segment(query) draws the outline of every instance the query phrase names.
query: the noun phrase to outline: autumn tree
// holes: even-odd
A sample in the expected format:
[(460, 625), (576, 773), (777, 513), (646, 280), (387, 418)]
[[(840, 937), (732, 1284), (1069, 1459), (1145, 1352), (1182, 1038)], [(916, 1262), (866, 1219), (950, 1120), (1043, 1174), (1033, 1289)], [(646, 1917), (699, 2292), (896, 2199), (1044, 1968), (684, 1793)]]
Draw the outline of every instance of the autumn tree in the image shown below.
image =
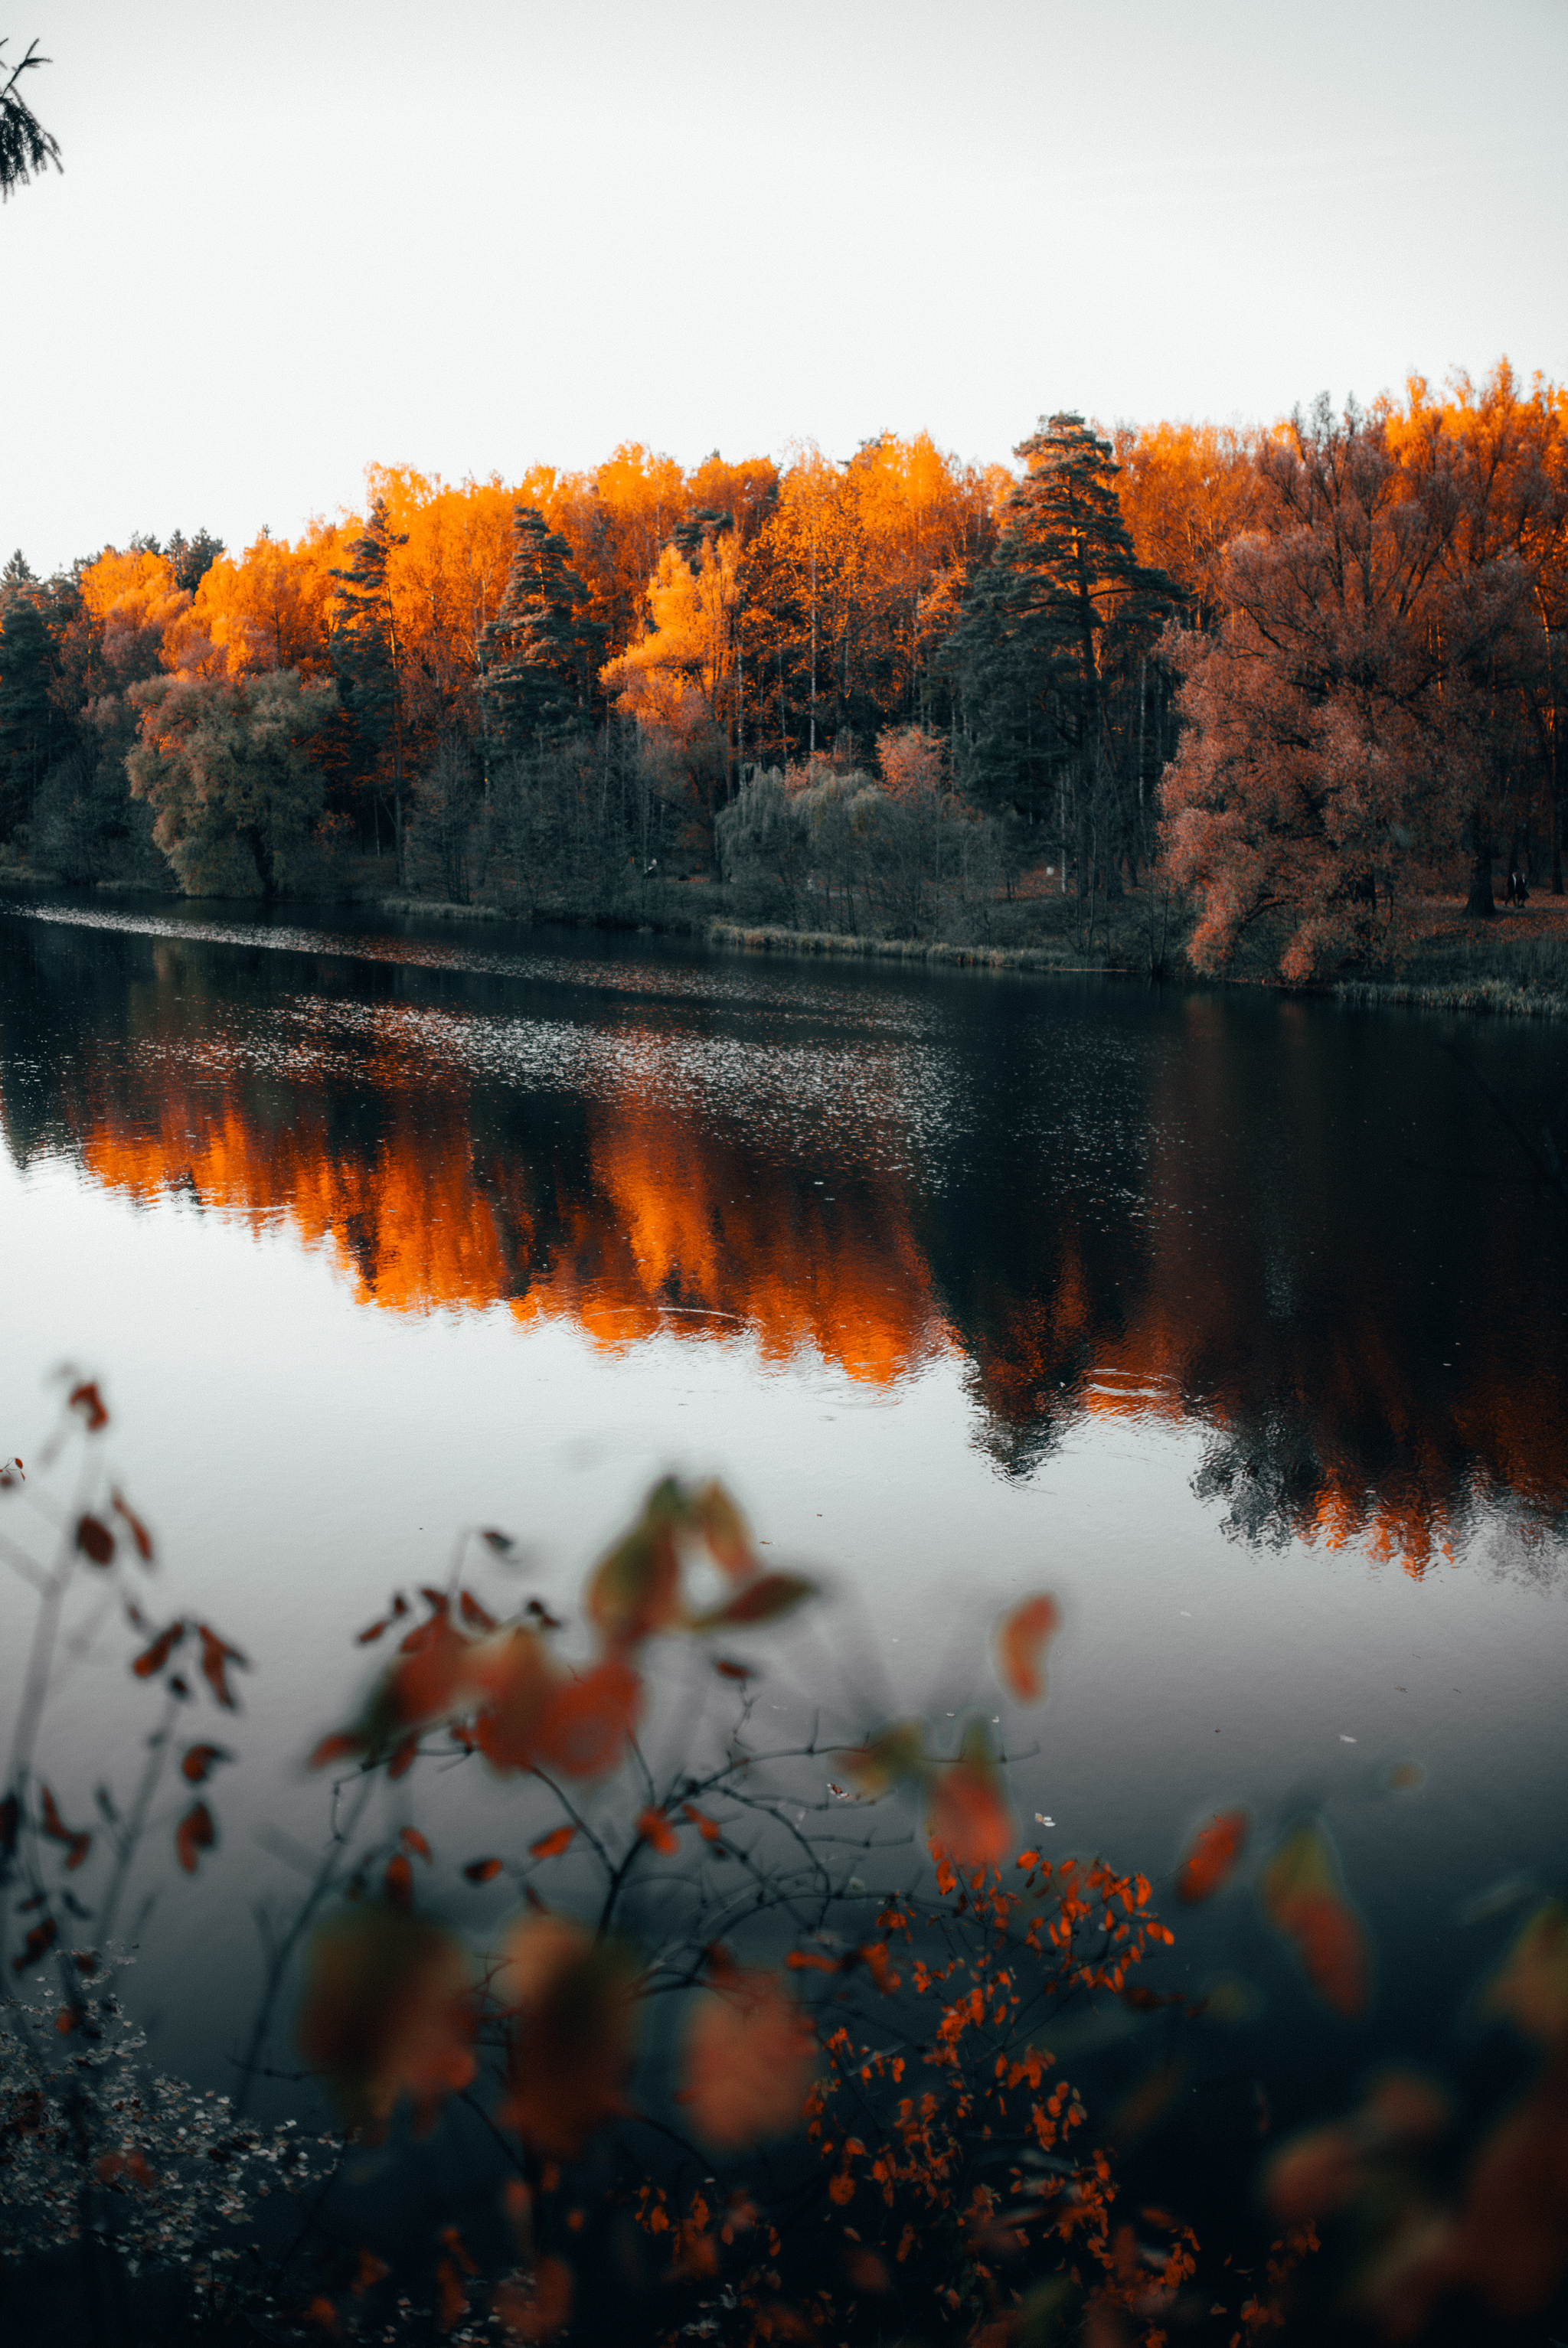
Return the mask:
[(648, 586), (649, 623), (641, 639), (603, 670), (601, 683), (620, 711), (659, 744), (682, 811), (698, 830), (707, 854), (714, 854), (714, 824), (731, 781), (731, 742), (738, 748), (743, 715), (740, 698), (740, 650), (738, 625), (741, 590), (737, 537), (727, 515), (711, 510), (678, 528)]
[(1385, 413), (1333, 415), (1326, 399), (1259, 452), (1267, 526), (1231, 546), (1222, 573), (1225, 616), (1214, 633), (1175, 635), (1168, 647), (1182, 678), (1183, 745), (1166, 776), (1166, 836), (1172, 874), (1196, 896), (1201, 914), (1191, 951), (1200, 968), (1223, 969), (1254, 927), (1278, 938), (1281, 973), (1299, 982), (1337, 960), (1398, 951), (1408, 915), (1414, 858), (1464, 838), (1471, 853), (1471, 907), (1491, 911), (1496, 693), (1525, 652), (1529, 581), (1511, 551), (1477, 534), (1475, 470), (1439, 428), (1400, 448)]
[(332, 682), (304, 683), (294, 671), (274, 671), (229, 681), (161, 675), (132, 686), (128, 698), (140, 713), (140, 738), (126, 762), (133, 793), (156, 809), (155, 837), (187, 894), (257, 894), (271, 901), (298, 874), (324, 807), (323, 775), (305, 747), (327, 721), (337, 701)]

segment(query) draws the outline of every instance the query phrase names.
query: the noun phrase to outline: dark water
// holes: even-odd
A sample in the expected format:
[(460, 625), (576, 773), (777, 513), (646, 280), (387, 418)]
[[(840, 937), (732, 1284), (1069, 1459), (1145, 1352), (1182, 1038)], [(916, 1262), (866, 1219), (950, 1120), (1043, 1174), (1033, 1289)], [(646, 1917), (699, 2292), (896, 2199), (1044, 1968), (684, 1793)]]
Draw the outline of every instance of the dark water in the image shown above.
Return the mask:
[[(296, 1761), (357, 1683), (352, 1636), (397, 1583), (437, 1577), (456, 1527), (498, 1521), (521, 1535), (537, 1584), (561, 1599), (652, 1477), (672, 1464), (727, 1476), (778, 1555), (813, 1560), (911, 1700), (944, 1717), (987, 1686), (988, 1626), (1009, 1600), (1047, 1586), (1068, 1615), (1045, 1714), (1012, 1722), (1018, 1808), (1054, 1849), (1100, 1849), (1162, 1890), (1185, 1832), (1219, 1800), (1247, 1798), (1264, 1829), (1306, 1807), (1326, 1817), (1380, 1951), (1371, 2022), (1326, 2019), (1240, 1896), (1183, 1923), (1176, 1962), (1194, 1981), (1223, 1964), (1255, 1984), (1262, 2019), (1232, 2064), (1245, 2093), (1268, 2044), (1278, 2096), (1317, 2108), (1378, 2049), (1458, 2067), (1482, 2059), (1471, 1995), (1532, 1890), (1561, 1880), (1568, 1772), (1568, 1202), (1542, 1182), (1531, 1153), (1562, 1108), (1568, 1044), (1556, 1029), (1362, 1013), (1263, 997), (719, 957), (635, 940), (248, 922), (228, 910), (11, 904), (0, 909), (0, 1220), (5, 1262), (0, 1452), (29, 1450), (47, 1416), (40, 1377), (62, 1355), (101, 1371), (116, 1408), (114, 1466), (159, 1529), (168, 1602), (204, 1610), (253, 1660), (218, 1852), (148, 1943), (165, 2062), (222, 2063), (227, 2000), (255, 1962), (247, 1900), (279, 1877), (267, 1830), (312, 1835), (320, 1800)], [(49, 1713), (57, 1789), (81, 1808), (135, 1728), (121, 1650), (73, 1656)], [(1, 1602), (11, 1694), (29, 1594), (16, 1584)], [(1387, 1795), (1387, 1765), (1408, 1756), (1428, 1771), (1418, 1796)]]

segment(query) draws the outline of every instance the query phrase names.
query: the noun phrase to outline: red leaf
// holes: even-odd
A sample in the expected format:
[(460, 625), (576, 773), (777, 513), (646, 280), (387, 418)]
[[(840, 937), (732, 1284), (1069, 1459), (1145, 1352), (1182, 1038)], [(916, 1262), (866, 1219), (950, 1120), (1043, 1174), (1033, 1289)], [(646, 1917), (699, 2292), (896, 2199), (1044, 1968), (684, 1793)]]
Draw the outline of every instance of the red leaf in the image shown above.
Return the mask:
[(418, 1757), (419, 1744), (418, 1734), (414, 1733), (404, 1738), (395, 1751), (387, 1766), (388, 1781), (397, 1780), (408, 1773)]
[(1008, 1613), (998, 1627), (996, 1640), (997, 1672), (1005, 1690), (1021, 1703), (1037, 1703), (1046, 1692), (1042, 1661), (1045, 1649), (1060, 1629), (1060, 1614), (1055, 1599), (1041, 1593), (1024, 1601)]
[(1013, 1824), (982, 1725), (974, 1722), (965, 1729), (959, 1759), (934, 1771), (928, 1802), (927, 1833), (934, 1852), (966, 1872), (1001, 1865), (1013, 1838)]
[(411, 1827), (405, 1827), (400, 1830), (399, 1840), (402, 1848), (409, 1853), (420, 1856), (428, 1863), (433, 1863), (433, 1855), (428, 1840), (420, 1831)]
[(717, 1674), (727, 1679), (744, 1684), (755, 1676), (750, 1667), (726, 1658), (715, 1657), (713, 1661), (713, 1668)]
[(513, 1538), (497, 1528), (483, 1528), (480, 1536), (495, 1554), (503, 1555), (508, 1554), (515, 1545)]
[(312, 1945), (308, 1981), (298, 2025), (298, 2042), (307, 2062), (326, 2073), (346, 2127), (365, 2128), (374, 2140), (383, 2136), (394, 2106), (405, 2093), (414, 2099), (416, 2129), (428, 2132), (446, 2096), (470, 2084), (477, 2069), (471, 2049), (473, 2021), (467, 1960), (456, 1941), (434, 1923), (377, 1902), (347, 1907), (317, 1932)]
[(234, 1757), (227, 1749), (212, 1744), (202, 1743), (191, 1746), (185, 1754), (181, 1764), (181, 1774), (191, 1785), (204, 1783), (214, 1766)]
[(783, 2133), (799, 2124), (816, 2062), (816, 2042), (810, 2020), (776, 1975), (762, 1972), (737, 1971), (721, 1988), (701, 1993), (695, 2009), (685, 2045), (686, 2101), (697, 2133), (717, 2151), (731, 2152)]
[(620, 1658), (610, 1658), (559, 1688), (543, 1711), (536, 1729), (538, 1756), (570, 1776), (586, 1777), (601, 1775), (620, 1762), (642, 1706), (642, 1684), (637, 1673)]
[(175, 1852), (180, 1866), (187, 1872), (194, 1874), (197, 1870), (201, 1853), (212, 1848), (217, 1840), (215, 1825), (206, 1801), (199, 1800), (191, 1806), (178, 1826), (175, 1837)]
[(152, 2184), (152, 2173), (143, 2155), (138, 2149), (128, 2153), (115, 2151), (103, 2155), (96, 2165), (96, 2174), (102, 2183), (110, 2184), (124, 2177), (143, 2188)]
[(359, 2246), (356, 2279), (351, 2287), (354, 2296), (361, 2296), (391, 2271), (390, 2266), (366, 2247)]
[(15, 1457), (0, 1463), (0, 1490), (15, 1488), (26, 1481), (22, 1460)]
[(89, 1852), (92, 1838), (90, 1833), (71, 1830), (63, 1823), (51, 1791), (46, 1785), (40, 1788), (45, 1836), (68, 1846), (69, 1853), (66, 1862), (66, 1872), (77, 1871), (85, 1861)]
[(459, 1593), (459, 1606), (463, 1620), (477, 1628), (488, 1632), (493, 1632), (498, 1626), (496, 1618), (466, 1589)]
[(538, 1859), (549, 1859), (562, 1854), (569, 1848), (578, 1830), (574, 1825), (565, 1825), (549, 1832), (529, 1845), (530, 1855)]
[(384, 1878), (384, 1894), (389, 1905), (402, 1910), (410, 1909), (413, 1898), (413, 1881), (411, 1866), (408, 1858), (399, 1852), (389, 1860)]
[(708, 1818), (689, 1802), (682, 1805), (685, 1817), (696, 1826), (703, 1839), (710, 1844), (717, 1844), (722, 1839), (722, 1830), (717, 1822)]
[(96, 1382), (82, 1382), (74, 1388), (68, 1397), (68, 1406), (77, 1410), (83, 1417), (88, 1433), (98, 1432), (108, 1423), (109, 1415), (102, 1400)]
[(507, 1942), (506, 1962), (495, 1983), (496, 1994), (511, 2015), (508, 2098), (497, 2115), (503, 2125), (518, 2129), (541, 2154), (573, 2158), (594, 2128), (624, 2112), (636, 2030), (638, 1967), (631, 1953), (561, 1916), (533, 1915), (515, 1927)]
[(135, 1658), (131, 1667), (135, 1675), (146, 1679), (153, 1676), (162, 1670), (174, 1648), (181, 1643), (185, 1634), (185, 1622), (177, 1620), (167, 1627), (142, 1653)]
[(321, 1740), (310, 1756), (309, 1766), (314, 1768), (325, 1767), (336, 1761), (356, 1758), (363, 1750), (361, 1740), (352, 1733), (335, 1733)]
[(503, 1863), (499, 1857), (488, 1857), (469, 1863), (461, 1869), (466, 1879), (474, 1884), (482, 1884), (492, 1880), (501, 1870)]
[(28, 1931), (22, 1954), (14, 1961), (14, 1970), (19, 1974), (40, 1959), (57, 1939), (57, 1927), (53, 1917), (46, 1919)]
[(1345, 1894), (1335, 1852), (1325, 1828), (1311, 1820), (1295, 1830), (1271, 1855), (1259, 1876), (1259, 1893), (1264, 1910), (1276, 1930), (1292, 1941), (1311, 1984), (1325, 2003), (1348, 2020), (1365, 2012), (1370, 1994), (1370, 1951), (1362, 1926)]
[(1244, 1807), (1218, 1812), (1195, 1832), (1185, 1850), (1176, 1873), (1176, 1896), (1183, 1904), (1196, 1904), (1212, 1897), (1228, 1880), (1243, 1852), (1251, 1830), (1251, 1814)]
[(115, 1550), (115, 1541), (113, 1534), (101, 1519), (91, 1514), (83, 1514), (78, 1519), (75, 1533), (75, 1545), (94, 1565), (107, 1568), (112, 1561)]
[(236, 1701), (229, 1687), (226, 1675), (226, 1665), (231, 1663), (248, 1669), (247, 1660), (240, 1651), (228, 1644), (205, 1624), (197, 1624), (201, 1643), (201, 1670), (218, 1703), (226, 1709), (237, 1709)]
[(150, 1564), (154, 1558), (154, 1547), (150, 1536), (142, 1521), (130, 1509), (117, 1487), (111, 1490), (111, 1506), (126, 1525), (139, 1555), (143, 1562)]
[(639, 1836), (662, 1856), (675, 1856), (678, 1850), (678, 1837), (663, 1810), (652, 1807), (645, 1808), (639, 1813), (635, 1822)]
[(705, 1632), (712, 1629), (758, 1625), (778, 1620), (815, 1593), (817, 1585), (805, 1576), (784, 1571), (774, 1571), (758, 1576), (720, 1606), (693, 1618), (690, 1626), (695, 1632)]

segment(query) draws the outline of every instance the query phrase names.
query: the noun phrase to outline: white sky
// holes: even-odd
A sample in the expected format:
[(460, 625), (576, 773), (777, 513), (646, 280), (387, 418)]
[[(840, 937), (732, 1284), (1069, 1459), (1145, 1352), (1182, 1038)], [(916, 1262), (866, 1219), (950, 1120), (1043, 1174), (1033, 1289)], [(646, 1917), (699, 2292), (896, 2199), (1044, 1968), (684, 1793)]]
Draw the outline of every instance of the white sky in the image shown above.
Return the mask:
[(67, 168), (0, 209), (0, 554), (19, 543), (40, 572), (138, 530), (210, 527), (234, 546), (358, 501), (367, 459), (512, 478), (537, 459), (583, 467), (634, 438), (683, 458), (781, 451), (799, 435), (841, 457), (879, 428), (930, 431), (964, 456), (1004, 459), (1040, 412), (1068, 406), (1110, 419), (1272, 417), (1322, 389), (1364, 396), (1508, 355), (1522, 371), (1568, 375), (1562, 100), (1568, 80), (1565, 0), (1320, 0), (1311, 10), (1275, 0), (449, 0), (439, 10), (398, 0), (0, 0), (11, 61), (36, 34), (55, 63), (28, 81)]

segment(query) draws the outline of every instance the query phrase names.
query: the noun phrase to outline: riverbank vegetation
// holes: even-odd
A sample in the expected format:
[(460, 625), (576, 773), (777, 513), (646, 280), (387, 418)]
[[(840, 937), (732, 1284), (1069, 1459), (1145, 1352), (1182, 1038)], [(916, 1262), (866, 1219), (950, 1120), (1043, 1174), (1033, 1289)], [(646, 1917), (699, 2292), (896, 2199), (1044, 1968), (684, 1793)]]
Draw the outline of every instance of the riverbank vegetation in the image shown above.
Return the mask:
[[(571, 1623), (521, 1590), (525, 1554), (501, 1528), (469, 1528), (441, 1583), (397, 1592), (358, 1636), (366, 1682), (307, 1757), (332, 1792), (321, 1856), (264, 1828), (304, 1879), (291, 1907), (263, 1898), (256, 2001), (234, 2013), (230, 2093), (145, 2077), (121, 1919), (174, 1871), (196, 1898), (222, 1854), (244, 1657), (204, 1615), (162, 1595), (156, 1536), (102, 1459), (110, 1414), (98, 1381), (65, 1371), (58, 1423), (34, 1463), (0, 1466), (5, 1557), (34, 1584), (37, 1609), (0, 1823), (11, 1991), (0, 2018), (0, 2305), (18, 2335), (110, 2343), (313, 2339), (950, 2342), (975, 2348), (1319, 2338), (1475, 2340), (1556, 2308), (1564, 2269), (1564, 1910), (1548, 1900), (1510, 1933), (1476, 2006), (1498, 2049), (1474, 2109), (1419, 2068), (1381, 2069), (1351, 2111), (1272, 2142), (1267, 2096), (1231, 2051), (1265, 1994), (1236, 1976), (1174, 1974), (1149, 1878), (1019, 1842), (1005, 1746), (1039, 1715), (1059, 1610), (1037, 1591), (995, 1623), (986, 1693), (933, 1722), (905, 1715), (882, 1682), (872, 1627), (792, 1646), (788, 1629), (828, 1602), (812, 1577), (769, 1564), (724, 1488), (665, 1479), (592, 1570)], [(1170, 1880), (1176, 1908), (1251, 1898), (1254, 1962), (1303, 2030), (1360, 2024), (1373, 2003), (1376, 1941), (1322, 1809), (1264, 1818), (1233, 1798), (1193, 1826)], [(119, 1649), (129, 1709), (150, 1708), (129, 1787), (88, 1787), (47, 1704), (61, 1661)], [(1408, 1806), (1425, 1776), (1408, 1757), (1382, 1767), (1373, 1800)], [(77, 1454), (68, 1506), (39, 1485), (68, 1444)], [(299, 2110), (263, 2126), (253, 2114), (282, 2085)]]
[(689, 469), (631, 444), (593, 470), (449, 485), (404, 467), (371, 467), (366, 510), (232, 554), (205, 532), (107, 549), (46, 581), (14, 554), (0, 583), (0, 872), (207, 894), (394, 896), (541, 916), (686, 927), (701, 922), (1071, 956), (1098, 966), (1408, 983), (1439, 907), (1462, 905), (1476, 930), (1520, 895), (1563, 894), (1564, 627), (1568, 605), (1568, 393), (1501, 364), (1488, 376), (1335, 413), (1326, 401), (1264, 430), (1168, 424), (1107, 434), (1068, 413), (1040, 420), (1009, 471), (882, 433), (841, 463), (803, 446), (787, 461), (709, 459)]

